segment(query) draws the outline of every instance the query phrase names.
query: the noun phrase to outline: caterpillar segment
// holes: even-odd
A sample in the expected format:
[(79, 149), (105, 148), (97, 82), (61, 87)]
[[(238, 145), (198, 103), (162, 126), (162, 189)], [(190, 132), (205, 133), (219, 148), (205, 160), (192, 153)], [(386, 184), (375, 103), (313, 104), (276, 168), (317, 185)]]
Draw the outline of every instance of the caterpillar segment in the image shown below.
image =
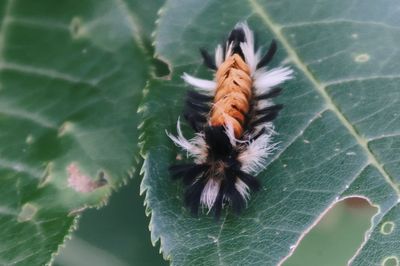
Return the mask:
[(205, 66), (215, 71), (213, 80), (200, 79), (184, 73), (183, 78), (195, 90), (189, 90), (185, 102), (184, 117), (195, 132), (195, 136), (190, 139), (185, 138), (180, 128), (180, 119), (177, 124), (177, 136), (167, 133), (175, 144), (185, 150), (193, 162), (172, 165), (169, 170), (173, 178), (182, 180), (185, 187), (184, 202), (193, 214), (197, 215), (200, 209), (211, 211), (218, 220), (224, 206), (230, 206), (235, 213), (240, 213), (247, 205), (251, 191), (256, 191), (260, 189), (261, 183), (255, 176), (264, 169), (266, 160), (276, 147), (271, 138), (275, 134), (272, 122), (277, 116), (283, 105), (273, 103), (271, 99), (279, 95), (282, 89), (277, 86), (293, 77), (293, 71), (288, 67), (279, 67), (270, 69), (266, 67), (272, 59), (277, 49), (276, 42), (272, 41), (265, 55), (261, 57), (261, 50), (254, 47), (253, 33), (245, 22), (239, 22), (230, 33), (226, 42), (215, 49), (215, 57), (211, 56), (205, 49), (201, 49), (201, 53)]
[(214, 127), (223, 126), (223, 127), (232, 126), (236, 138), (240, 138), (244, 131), (243, 127), (245, 122), (246, 114), (248, 114), (250, 107), (250, 103), (252, 96), (252, 79), (250, 75), (250, 70), (248, 66), (238, 54), (233, 54), (222, 63), (218, 69), (215, 76), (217, 83), (217, 87), (216, 89), (210, 116), (210, 125)]

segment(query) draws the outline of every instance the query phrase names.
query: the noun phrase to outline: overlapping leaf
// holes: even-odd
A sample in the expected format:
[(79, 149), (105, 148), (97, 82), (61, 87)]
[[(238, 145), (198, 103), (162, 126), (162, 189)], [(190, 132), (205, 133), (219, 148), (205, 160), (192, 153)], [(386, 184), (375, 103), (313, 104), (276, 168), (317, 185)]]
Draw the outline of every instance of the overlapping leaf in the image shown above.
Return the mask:
[(159, 0), (145, 6), (147, 10), (135, 16), (135, 12), (142, 10), (138, 2), (121, 0), (103, 1), (88, 0), (82, 1), (39, 1), (5, 0), (0, 3), (1, 24), (0, 31), (0, 238), (0, 265), (43, 265), (48, 262), (73, 225), (77, 214), (84, 206), (101, 204), (112, 190), (122, 184), (132, 170), (138, 152), (136, 127), (139, 122), (136, 112), (149, 73), (148, 56), (145, 50), (146, 43), (141, 37), (147, 34), (154, 22)]

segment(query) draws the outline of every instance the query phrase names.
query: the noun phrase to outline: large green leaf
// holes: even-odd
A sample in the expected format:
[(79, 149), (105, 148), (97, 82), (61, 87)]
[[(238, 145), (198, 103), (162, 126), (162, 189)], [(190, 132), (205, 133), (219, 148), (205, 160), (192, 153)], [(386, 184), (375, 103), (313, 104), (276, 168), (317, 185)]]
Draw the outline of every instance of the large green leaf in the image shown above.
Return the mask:
[[(146, 191), (146, 202), (151, 219), (152, 242), (160, 240), (163, 254), (176, 265), (274, 265), (282, 263), (293, 251), (299, 242), (327, 210), (343, 198), (355, 196), (367, 198), (372, 204), (379, 207), (379, 213), (373, 218), (372, 227), (352, 260), (354, 265), (376, 265), (386, 262), (392, 263), (400, 258), (400, 215), (399, 196), (400, 168), (398, 155), (400, 140), (400, 70), (398, 45), (400, 38), (399, 3), (395, 1), (350, 0), (258, 1), (189, 1), (169, 0), (161, 13), (156, 36), (156, 53), (170, 64), (173, 72), (171, 81), (153, 80), (148, 87), (148, 93), (141, 109), (145, 120), (142, 126), (143, 154), (145, 158), (142, 191)], [(280, 149), (269, 160), (267, 169), (259, 175), (264, 188), (252, 197), (247, 210), (239, 217), (227, 211), (219, 223), (205, 215), (194, 219), (182, 205), (182, 186), (170, 181), (167, 167), (176, 160), (178, 150), (165, 135), (164, 129), (175, 133), (175, 123), (181, 111), (186, 87), (180, 78), (183, 71), (210, 78), (212, 73), (204, 71), (198, 51), (199, 46), (213, 49), (234, 24), (245, 19), (257, 33), (260, 44), (268, 44), (273, 37), (278, 41), (279, 51), (271, 65), (276, 66), (284, 61), (292, 66), (296, 73), (296, 79), (286, 83), (284, 93), (277, 101), (287, 106), (276, 121)]]
[(149, 76), (148, 57), (143, 39), (154, 24), (157, 6), (162, 1), (155, 1), (150, 5), (140, 7), (136, 0), (126, 2), (122, 0), (104, 1), (91, 0), (79, 1), (71, 0), (65, 1), (42, 0), (38, 1), (20, 0), (5, 0), (0, 3), (1, 24), (0, 33), (0, 223), (0, 265), (43, 265), (50, 261), (52, 255), (76, 222), (76, 216), (84, 207), (102, 204), (111, 191), (121, 185), (133, 170), (137, 148), (137, 107), (142, 95), (142, 90)]
[(62, 266), (84, 265), (85, 266), (125, 266), (129, 265), (150, 266), (167, 266), (168, 262), (164, 260), (156, 248), (153, 247), (150, 240), (150, 233), (147, 229), (149, 220), (145, 215), (143, 203), (143, 197), (139, 196), (139, 187), (141, 181), (138, 170), (127, 185), (111, 195), (108, 204), (99, 210), (94, 209), (90, 209), (84, 212), (79, 220), (79, 226), (73, 234), (71, 240), (66, 241), (66, 247), (61, 250), (55, 260), (55, 265)]

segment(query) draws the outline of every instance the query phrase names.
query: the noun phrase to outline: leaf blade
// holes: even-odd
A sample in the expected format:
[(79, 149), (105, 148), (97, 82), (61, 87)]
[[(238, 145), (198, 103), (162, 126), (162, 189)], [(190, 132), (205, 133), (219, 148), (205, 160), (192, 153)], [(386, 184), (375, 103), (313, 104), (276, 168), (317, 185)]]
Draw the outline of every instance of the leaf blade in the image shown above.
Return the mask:
[[(156, 52), (174, 67), (172, 81), (165, 84), (155, 81), (150, 86), (144, 108), (153, 112), (144, 112), (145, 122), (142, 128), (143, 132), (145, 164), (142, 191), (146, 191), (146, 203), (152, 215), (151, 226), (153, 242), (160, 238), (164, 255), (177, 265), (195, 264), (230, 265), (273, 265), (282, 263), (301, 239), (325, 211), (338, 201), (351, 194), (371, 198), (372, 203), (382, 207), (381, 212), (374, 219), (373, 229), (397, 201), (399, 195), (396, 181), (379, 159), (361, 127), (351, 118), (352, 114), (345, 110), (351, 106), (343, 95), (339, 98), (332, 93), (334, 84), (349, 80), (356, 82), (374, 72), (372, 65), (362, 63), (368, 62), (368, 57), (364, 53), (352, 54), (358, 48), (366, 48), (359, 43), (353, 48), (349, 39), (354, 38), (354, 30), (361, 25), (368, 29), (371, 23), (365, 13), (378, 20), (374, 13), (387, 12), (388, 8), (370, 4), (371, 11), (367, 13), (364, 4), (360, 10), (350, 9), (350, 4), (344, 1), (332, 8), (328, 2), (308, 2), (314, 9), (322, 12), (310, 14), (310, 10), (303, 10), (308, 4), (294, 4), (287, 1), (281, 3), (249, 1), (244, 3), (238, 1), (222, 6), (218, 1), (177, 3), (179, 1), (168, 1), (162, 13), (156, 36)], [(201, 62), (195, 52), (197, 47), (214, 47), (220, 38), (219, 34), (227, 32), (236, 22), (248, 18), (252, 27), (266, 35), (276, 38), (285, 51), (278, 55), (278, 59), (285, 61), (285, 53), (296, 70), (296, 80), (288, 83), (280, 100), (284, 102), (286, 107), (276, 122), (282, 149), (269, 161), (268, 169), (259, 176), (264, 180), (265, 190), (254, 196), (242, 217), (227, 216), (220, 228), (205, 217), (198, 220), (192, 218), (179, 206), (181, 189), (175, 184), (169, 184), (166, 167), (175, 160), (176, 151), (160, 131), (161, 127), (173, 132), (174, 117), (179, 115), (180, 102), (184, 93), (179, 76), (184, 71), (190, 73), (198, 71), (200, 77), (211, 76), (195, 66)], [(329, 33), (338, 28), (340, 38), (349, 48), (345, 55), (350, 55), (350, 62), (343, 59), (339, 43), (330, 35), (325, 35), (323, 30), (313, 27), (323, 27)], [(335, 10), (340, 7), (351, 10), (345, 16), (355, 15), (359, 21), (348, 19), (325, 19), (337, 13), (327, 14), (325, 10)], [(354, 184), (366, 174), (370, 183), (373, 176), (379, 184), (371, 190), (354, 189)], [(334, 63), (355, 66), (336, 70), (323, 64), (323, 60), (330, 60), (331, 56)], [(364, 112), (357, 111), (357, 115), (373, 112), (369, 101), (372, 96), (357, 95), (364, 98)], [(376, 195), (385, 192), (390, 194), (386, 202)], [(352, 23), (357, 25), (346, 30), (341, 23)], [(319, 45), (319, 41), (327, 43), (327, 49), (322, 49)], [(392, 102), (393, 108), (399, 105), (399, 101), (395, 97)], [(161, 107), (152, 104), (162, 99), (164, 103)], [(392, 122), (391, 132), (396, 132), (397, 126)], [(371, 29), (370, 36), (380, 33)], [(376, 26), (381, 27), (381, 22), (371, 22)], [(362, 27), (362, 33), (367, 35), (367, 30)], [(207, 14), (219, 14), (215, 18)], [(385, 258), (373, 258), (381, 261)], [(265, 44), (265, 37), (260, 36)], [(176, 47), (181, 47), (178, 54)], [(285, 8), (289, 6), (290, 14)]]
[[(49, 263), (60, 245), (76, 226), (78, 214), (85, 208), (104, 204), (112, 190), (124, 183), (136, 166), (135, 158), (138, 152), (136, 141), (138, 117), (136, 112), (146, 81), (150, 74), (148, 53), (139, 41), (150, 37), (141, 28), (151, 29), (157, 10), (149, 10), (148, 16), (136, 20), (134, 25), (131, 19), (132, 10), (122, 1), (99, 2), (95, 1), (42, 1), (36, 2), (8, 0), (0, 3), (1, 22), (0, 40), (0, 143), (0, 174), (1, 178), (0, 213), (1, 231), (0, 264), (41, 265)], [(70, 179), (73, 174), (76, 181)]]

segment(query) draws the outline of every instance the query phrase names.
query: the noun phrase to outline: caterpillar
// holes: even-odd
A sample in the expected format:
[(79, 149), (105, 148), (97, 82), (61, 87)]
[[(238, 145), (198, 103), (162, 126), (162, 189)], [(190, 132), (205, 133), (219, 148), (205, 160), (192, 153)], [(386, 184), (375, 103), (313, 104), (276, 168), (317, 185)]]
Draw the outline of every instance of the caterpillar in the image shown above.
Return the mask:
[(214, 71), (214, 80), (208, 80), (197, 78), (184, 72), (182, 77), (185, 82), (195, 88), (187, 92), (183, 116), (195, 133), (194, 137), (189, 140), (183, 136), (179, 117), (177, 123), (177, 135), (167, 134), (176, 145), (186, 151), (188, 156), (193, 158), (193, 163), (174, 164), (169, 168), (172, 178), (182, 180), (185, 187), (184, 198), (185, 203), (192, 213), (197, 215), (200, 207), (213, 212), (214, 216), (218, 219), (224, 206), (230, 206), (237, 215), (247, 206), (251, 191), (258, 191), (262, 186), (256, 175), (265, 168), (266, 159), (276, 148), (276, 144), (272, 143), (272, 138), (275, 133), (272, 122), (284, 105), (272, 103), (271, 99), (279, 95), (282, 89), (278, 85), (293, 77), (293, 71), (288, 67), (280, 67), (269, 69), (266, 66), (272, 59), (277, 49), (277, 44), (273, 39), (265, 55), (261, 56), (261, 49), (256, 49), (253, 34), (246, 22), (239, 22), (235, 26), (224, 43), (216, 46), (214, 58), (204, 49), (199, 49), (205, 66)]

